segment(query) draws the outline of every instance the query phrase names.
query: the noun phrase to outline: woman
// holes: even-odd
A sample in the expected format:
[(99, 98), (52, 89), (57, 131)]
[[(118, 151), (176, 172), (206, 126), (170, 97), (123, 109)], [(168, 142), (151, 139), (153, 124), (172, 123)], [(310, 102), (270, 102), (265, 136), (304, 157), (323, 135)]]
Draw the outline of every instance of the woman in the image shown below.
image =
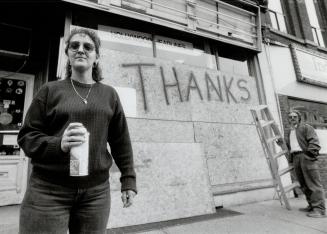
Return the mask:
[[(101, 72), (98, 65), (99, 57), (100, 39), (93, 31), (85, 29), (73, 29), (67, 40), (65, 52), (68, 57), (66, 68), (66, 79), (45, 84), (34, 98), (18, 136), (18, 143), (30, 159), (33, 166), (27, 190), (20, 210), (20, 233), (67, 233), (68, 228), (70, 233), (105, 233), (110, 209), (110, 191), (108, 177), (113, 158), (121, 172), (121, 186), (123, 206), (127, 207), (131, 205), (136, 192), (136, 177), (134, 169), (131, 144), (125, 116), (118, 95), (112, 87), (100, 83), (101, 77)], [(70, 176), (70, 149), (84, 143), (89, 132), (89, 146), (88, 175), (82, 176)], [(111, 155), (107, 149), (107, 141), (111, 149)]]

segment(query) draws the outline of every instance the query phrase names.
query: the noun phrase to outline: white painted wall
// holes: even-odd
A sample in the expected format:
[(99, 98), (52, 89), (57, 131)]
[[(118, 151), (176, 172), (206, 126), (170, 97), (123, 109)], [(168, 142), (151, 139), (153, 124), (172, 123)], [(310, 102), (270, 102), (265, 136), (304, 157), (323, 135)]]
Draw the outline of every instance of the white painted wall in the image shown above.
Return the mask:
[(324, 88), (300, 82), (297, 81), (291, 54), (290, 48), (286, 47), (276, 46), (269, 45), (271, 46), (265, 46), (267, 50), (270, 55), (270, 58), (274, 75), (274, 81), (276, 88), (277, 93), (298, 98), (327, 103), (327, 95), (326, 88)]
[[(289, 82), (292, 87), (296, 81), (295, 73), (292, 62), (289, 48), (273, 46), (263, 44), (263, 51), (258, 54), (259, 63), (261, 71), (266, 99), (267, 104), (278, 126), (283, 135), (284, 130), (280, 114), (280, 110), (278, 98), (278, 94), (281, 94), (280, 89), (284, 86), (280, 83), (285, 83)], [(286, 158), (287, 157), (283, 156), (278, 159), (279, 169), (281, 170), (289, 166)], [(288, 173), (281, 177), (283, 185), (286, 186), (292, 183), (289, 173)], [(276, 145), (276, 152), (282, 151), (280, 147)], [(276, 54), (276, 50), (280, 52), (279, 54)], [(283, 94), (292, 96), (292, 95), (284, 93)], [(287, 80), (290, 78), (291, 82)], [(288, 194), (291, 196), (293, 194)]]
[(263, 82), (264, 88), (264, 92), (266, 96), (266, 101), (269, 108), (276, 122), (279, 126), (282, 126), (281, 121), (280, 115), (279, 114), (278, 97), (276, 94), (276, 82), (274, 78), (276, 75), (271, 65), (272, 62), (270, 58), (269, 49), (264, 43), (262, 52), (258, 54), (259, 63), (261, 71)]

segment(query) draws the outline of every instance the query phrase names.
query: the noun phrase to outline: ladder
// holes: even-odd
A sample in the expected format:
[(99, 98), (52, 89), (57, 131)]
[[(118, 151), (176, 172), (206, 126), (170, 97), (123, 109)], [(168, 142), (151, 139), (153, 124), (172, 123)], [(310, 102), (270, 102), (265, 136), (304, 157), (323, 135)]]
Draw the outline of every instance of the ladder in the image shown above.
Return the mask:
[[(269, 109), (266, 105), (259, 105), (261, 106), (251, 108), (250, 110), (253, 117), (258, 134), (262, 145), (273, 180), (273, 184), (278, 197), (282, 206), (284, 202), (287, 209), (292, 210), (287, 197), (287, 193), (300, 186), (298, 182), (295, 182), (289, 185), (284, 187), (282, 183), (281, 176), (291, 172), (294, 168), (293, 166), (289, 166), (285, 169), (279, 170), (278, 159), (279, 158), (288, 154), (287, 148), (277, 124), (274, 120), (272, 115)], [(284, 143), (281, 146), (282, 150), (280, 152), (276, 153), (274, 149), (274, 142), (279, 141)]]

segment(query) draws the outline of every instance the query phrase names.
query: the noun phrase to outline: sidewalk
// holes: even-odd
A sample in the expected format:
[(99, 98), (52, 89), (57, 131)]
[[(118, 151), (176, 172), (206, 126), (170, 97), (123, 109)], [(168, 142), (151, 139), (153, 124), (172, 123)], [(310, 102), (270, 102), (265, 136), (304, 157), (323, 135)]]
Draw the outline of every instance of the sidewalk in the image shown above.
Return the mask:
[[(107, 233), (114, 234), (125, 234), (129, 233), (142, 234), (234, 234), (238, 233), (251, 234), (261, 234), (265, 233), (278, 234), (316, 234), (327, 233), (327, 218), (308, 218), (304, 212), (297, 211), (300, 207), (306, 207), (306, 201), (302, 198), (294, 198), (290, 200), (292, 211), (287, 210), (281, 206), (278, 200), (274, 200), (255, 203), (240, 206), (236, 206), (220, 210), (218, 209), (217, 214), (189, 218), (146, 225), (142, 225), (111, 230)], [(9, 206), (0, 208), (0, 234), (17, 234), (18, 210), (20, 206)]]
[(327, 233), (327, 218), (308, 218), (305, 213), (298, 210), (299, 208), (308, 206), (303, 198), (298, 199), (290, 199), (292, 210), (290, 211), (280, 206), (279, 200), (274, 200), (238, 206), (232, 207), (230, 209), (241, 214), (228, 217), (224, 217), (186, 224), (167, 227), (148, 231), (134, 232), (140, 234), (239, 234), (264, 234), (268, 233), (275, 234), (316, 234)]

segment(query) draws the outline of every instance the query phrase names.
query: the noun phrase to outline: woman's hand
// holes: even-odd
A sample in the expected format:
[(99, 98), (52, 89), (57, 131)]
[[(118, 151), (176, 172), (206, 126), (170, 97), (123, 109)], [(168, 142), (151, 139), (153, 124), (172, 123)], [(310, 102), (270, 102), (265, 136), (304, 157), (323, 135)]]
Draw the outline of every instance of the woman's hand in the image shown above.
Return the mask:
[(68, 126), (65, 130), (62, 137), (61, 143), (61, 147), (62, 151), (66, 153), (70, 151), (71, 147), (79, 145), (85, 142), (85, 135), (87, 132), (86, 128), (84, 127), (82, 123), (78, 123), (74, 122), (76, 123), (70, 123)]
[(122, 196), (121, 196), (123, 204), (123, 207), (126, 208), (132, 205), (133, 203), (134, 196), (137, 194), (132, 190), (125, 190), (127, 191), (122, 191)]

